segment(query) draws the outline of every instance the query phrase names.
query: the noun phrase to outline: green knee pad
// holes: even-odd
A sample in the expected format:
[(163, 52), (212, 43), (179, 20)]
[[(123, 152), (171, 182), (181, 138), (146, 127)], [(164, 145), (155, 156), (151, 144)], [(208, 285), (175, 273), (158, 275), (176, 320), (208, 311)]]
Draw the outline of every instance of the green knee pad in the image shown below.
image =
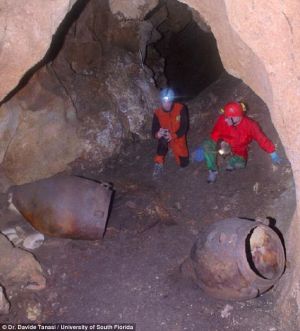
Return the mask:
[(216, 142), (210, 139), (206, 139), (202, 144), (202, 146), (204, 150), (204, 156), (206, 163), (208, 169), (211, 170), (215, 171), (217, 170), (216, 157), (216, 149), (217, 145)]

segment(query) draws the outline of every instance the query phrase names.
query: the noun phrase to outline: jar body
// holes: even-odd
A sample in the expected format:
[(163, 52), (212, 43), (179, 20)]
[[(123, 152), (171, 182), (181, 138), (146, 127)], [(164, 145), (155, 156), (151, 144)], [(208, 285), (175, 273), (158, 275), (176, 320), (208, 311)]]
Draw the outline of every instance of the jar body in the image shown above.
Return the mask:
[(283, 244), (275, 231), (269, 227), (259, 222), (255, 222), (245, 219), (233, 218), (220, 221), (211, 225), (202, 233), (192, 249), (190, 257), (190, 262), (195, 275), (194, 277), (199, 286), (210, 295), (220, 299), (237, 300), (241, 300), (253, 298), (265, 292), (271, 288), (280, 277), (284, 271), (285, 265), (285, 257)]

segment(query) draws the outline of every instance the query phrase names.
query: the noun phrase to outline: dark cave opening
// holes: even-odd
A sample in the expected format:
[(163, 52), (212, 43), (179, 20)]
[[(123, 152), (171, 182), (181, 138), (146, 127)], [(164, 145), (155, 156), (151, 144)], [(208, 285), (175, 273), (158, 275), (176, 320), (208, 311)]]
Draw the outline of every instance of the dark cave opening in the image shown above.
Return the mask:
[[(193, 98), (220, 77), (224, 70), (218, 51), (215, 38), (213, 34), (207, 26), (203, 31), (193, 17), (192, 10), (186, 5), (181, 3), (176, 0), (161, 0), (159, 4), (152, 12), (147, 15), (146, 19), (152, 23), (160, 35), (157, 40), (149, 44), (147, 48), (146, 64), (154, 71), (154, 76), (157, 86), (160, 88), (167, 84), (176, 90), (179, 100), (188, 100)], [(157, 61), (160, 61), (161, 67), (157, 69)], [(160, 77), (163, 73), (165, 77)]]

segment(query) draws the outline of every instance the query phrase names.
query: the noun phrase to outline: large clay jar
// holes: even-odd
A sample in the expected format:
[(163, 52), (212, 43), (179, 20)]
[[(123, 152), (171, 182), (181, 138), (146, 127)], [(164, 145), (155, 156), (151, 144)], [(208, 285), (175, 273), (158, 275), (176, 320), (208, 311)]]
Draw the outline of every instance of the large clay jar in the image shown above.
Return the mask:
[(192, 271), (194, 279), (201, 288), (207, 293), (212, 296), (220, 299), (239, 300), (254, 298), (267, 291), (276, 283), (283, 273), (285, 268), (285, 254), (282, 241), (276, 231), (261, 222), (244, 219), (234, 218), (220, 221), (208, 226), (201, 234), (199, 238), (193, 246), (190, 257), (186, 262), (182, 270), (188, 270)]
[(53, 177), (22, 185), (11, 187), (9, 191), (10, 200), (17, 209), (34, 228), (43, 233), (50, 236), (80, 239), (96, 240), (102, 237), (106, 226), (110, 205), (112, 190), (95, 181), (75, 176), (56, 176)]

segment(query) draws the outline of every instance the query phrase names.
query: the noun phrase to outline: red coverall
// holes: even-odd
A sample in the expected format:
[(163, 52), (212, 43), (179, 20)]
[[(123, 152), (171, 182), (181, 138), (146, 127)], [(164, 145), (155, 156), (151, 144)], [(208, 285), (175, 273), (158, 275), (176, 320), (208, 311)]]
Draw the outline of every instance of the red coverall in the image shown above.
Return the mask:
[(171, 148), (176, 160), (176, 163), (182, 167), (188, 166), (189, 160), (189, 156), (186, 139), (186, 135), (188, 128), (188, 117), (187, 110), (185, 106), (179, 103), (173, 103), (171, 111), (166, 111), (161, 107), (155, 110), (154, 113), (152, 125), (152, 134), (155, 139), (157, 134), (160, 128), (168, 129), (170, 133), (172, 138), (170, 142), (167, 142), (165, 138), (160, 138), (158, 142), (157, 153), (154, 160), (157, 163), (163, 164), (169, 147)]
[(243, 116), (241, 122), (236, 126), (228, 126), (225, 120), (224, 115), (221, 115), (218, 119), (212, 131), (211, 135), (211, 139), (216, 142), (220, 139), (225, 141), (230, 144), (233, 153), (247, 160), (248, 156), (248, 146), (252, 141), (253, 139), (256, 140), (260, 147), (267, 152), (271, 153), (275, 151), (275, 147), (271, 140), (267, 138), (260, 128), (258, 123), (246, 116)]

